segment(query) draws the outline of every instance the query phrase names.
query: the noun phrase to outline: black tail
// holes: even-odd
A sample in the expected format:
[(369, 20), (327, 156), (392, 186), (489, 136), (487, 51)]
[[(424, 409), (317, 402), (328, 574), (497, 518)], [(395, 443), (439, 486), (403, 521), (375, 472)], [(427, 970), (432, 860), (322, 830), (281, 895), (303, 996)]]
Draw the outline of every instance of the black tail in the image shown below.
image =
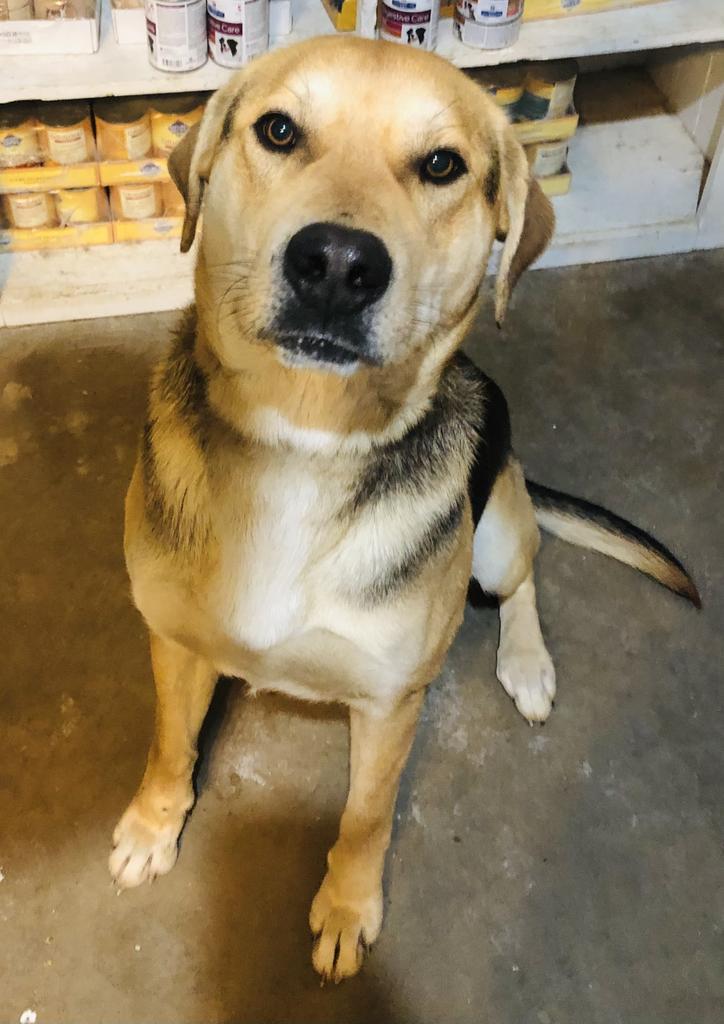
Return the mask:
[(615, 514), (595, 504), (526, 480), (527, 486), (535, 508), (537, 522), (542, 529), (575, 545), (602, 553), (631, 566), (646, 574), (669, 589), (692, 602), (696, 608), (701, 608), (701, 599), (695, 584), (680, 561), (663, 545), (647, 533)]

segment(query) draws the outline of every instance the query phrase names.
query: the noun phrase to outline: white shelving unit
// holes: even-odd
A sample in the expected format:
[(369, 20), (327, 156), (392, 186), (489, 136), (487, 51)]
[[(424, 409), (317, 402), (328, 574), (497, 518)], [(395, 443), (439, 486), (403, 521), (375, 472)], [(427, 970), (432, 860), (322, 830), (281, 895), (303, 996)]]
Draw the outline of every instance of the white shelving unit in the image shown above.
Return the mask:
[[(517, 45), (506, 50), (482, 52), (465, 47), (453, 39), (450, 21), (442, 23), (438, 51), (461, 67), (508, 63), (525, 59), (577, 58), (644, 51), (651, 54), (652, 73), (668, 97), (675, 113), (620, 124), (580, 126), (571, 155), (574, 185), (570, 194), (555, 200), (558, 223), (555, 241), (538, 265), (555, 266), (724, 246), (724, 0), (666, 0), (634, 8), (524, 24)], [(193, 255), (181, 256), (175, 240), (51, 252), (0, 254), (0, 322), (9, 325), (177, 308), (191, 299)], [(103, 13), (100, 51), (94, 55), (67, 57), (5, 57), (0, 68), (0, 103), (21, 99), (54, 99), (214, 89), (227, 80), (229, 73), (210, 62), (196, 72), (178, 76), (155, 71), (148, 63), (144, 47), (118, 47), (114, 41), (107, 9)], [(276, 42), (279, 46), (334, 30), (319, 0), (294, 0), (294, 32)], [(672, 49), (694, 44), (717, 44), (691, 52)], [(702, 190), (705, 167), (710, 167)]]

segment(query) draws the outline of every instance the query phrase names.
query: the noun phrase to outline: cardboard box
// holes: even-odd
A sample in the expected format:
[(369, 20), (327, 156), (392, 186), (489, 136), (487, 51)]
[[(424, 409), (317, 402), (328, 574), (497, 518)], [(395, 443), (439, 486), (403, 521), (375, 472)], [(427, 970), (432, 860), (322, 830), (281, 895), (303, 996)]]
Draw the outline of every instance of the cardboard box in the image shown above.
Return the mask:
[(50, 191), (58, 189), (91, 187), (99, 184), (98, 163), (88, 163), (69, 165), (42, 165), (31, 167), (5, 168), (0, 169), (0, 194), (24, 192)]
[(93, 53), (99, 50), (100, 28), (100, 11), (101, 1), (97, 0), (94, 18), (72, 18), (53, 20), (0, 21), (0, 55), (16, 56), (26, 54), (50, 55), (57, 54), (78, 54)]
[(572, 175), (567, 166), (561, 173), (538, 178), (537, 180), (544, 194), (550, 197), (565, 195), (571, 190)]
[(161, 238), (175, 238), (181, 236), (183, 221), (182, 217), (160, 217), (141, 220), (117, 220), (113, 222), (113, 241), (118, 242), (157, 240)]
[(0, 229), (0, 252), (21, 252), (25, 251), (83, 247), (88, 246), (109, 244), (113, 242), (112, 225), (108, 221), (74, 226), (46, 228), (22, 228)]
[(356, 25), (356, 0), (322, 0), (324, 7), (334, 26), (338, 31), (350, 31), (355, 29)]
[(527, 21), (597, 13), (602, 11), (622, 9), (659, 2), (661, 0), (525, 0), (525, 5), (523, 19)]
[(551, 142), (571, 138), (574, 134), (580, 117), (576, 111), (572, 110), (564, 117), (548, 119), (522, 121), (513, 123), (512, 127), (518, 141), (524, 145), (541, 142)]
[(147, 157), (134, 161), (110, 161), (102, 162), (98, 165), (100, 184), (104, 186), (109, 186), (127, 183), (151, 181), (166, 182), (170, 181), (166, 159), (159, 157)]

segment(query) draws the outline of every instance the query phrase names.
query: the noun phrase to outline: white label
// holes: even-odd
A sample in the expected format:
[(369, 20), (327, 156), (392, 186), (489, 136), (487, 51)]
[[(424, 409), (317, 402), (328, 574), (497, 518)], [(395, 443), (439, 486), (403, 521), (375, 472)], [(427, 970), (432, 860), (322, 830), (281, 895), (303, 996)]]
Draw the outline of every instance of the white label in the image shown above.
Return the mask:
[(124, 129), (125, 147), (129, 160), (139, 159), (147, 155), (151, 147), (151, 134), (148, 122), (144, 121), (136, 125), (132, 125)]
[(575, 80), (557, 83), (554, 87), (550, 101), (548, 113), (548, 118), (556, 118), (564, 116), (573, 104), (573, 99)]
[(49, 224), (48, 196), (44, 193), (10, 196), (9, 200), (15, 225), (19, 228), (28, 228), (45, 227)]
[(207, 53), (206, 16), (206, 0), (191, 0), (187, 3), (170, 3), (163, 0), (145, 0), (147, 38), (150, 63), (161, 70), (184, 71), (199, 67), (205, 62)]
[(522, 15), (523, 0), (476, 0), (458, 0), (458, 8), (464, 16), (478, 23), (500, 25), (515, 20)]
[(83, 127), (77, 128), (47, 128), (47, 134), (49, 155), (54, 162), (61, 164), (69, 164), (82, 163), (88, 159), (88, 147), (86, 134)]
[(125, 219), (137, 220), (156, 216), (157, 208), (155, 186), (137, 186), (129, 187), (119, 186), (119, 197), (122, 214)]
[(269, 37), (269, 0), (207, 0), (207, 28), (209, 40), (209, 51), (214, 61), (220, 65), (231, 68), (242, 66), (254, 57), (268, 49)]
[(542, 144), (535, 147), (535, 153), (532, 165), (532, 172), (535, 177), (544, 177), (560, 173), (565, 163), (568, 146), (564, 141), (551, 144)]
[(380, 9), (380, 38), (426, 50), (432, 50), (436, 46), (440, 4), (438, 0), (383, 0)]

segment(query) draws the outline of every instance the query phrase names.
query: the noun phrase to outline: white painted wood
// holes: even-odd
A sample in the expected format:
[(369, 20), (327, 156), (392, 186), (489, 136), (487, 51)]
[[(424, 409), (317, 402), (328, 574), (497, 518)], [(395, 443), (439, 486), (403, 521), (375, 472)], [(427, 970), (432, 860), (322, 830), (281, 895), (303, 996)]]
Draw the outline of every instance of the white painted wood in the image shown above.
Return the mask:
[[(702, 156), (676, 117), (667, 116), (581, 128), (568, 155), (573, 169), (573, 186), (569, 195), (554, 199), (558, 225), (554, 242), (538, 265), (549, 267), (687, 251), (724, 245), (724, 159), (720, 158), (711, 171), (712, 190), (708, 217), (698, 219), (696, 211)], [(192, 299), (193, 255), (181, 256), (177, 239), (43, 253), (4, 254), (0, 256), (0, 317), (7, 326), (180, 308)]]
[(689, 220), (695, 218), (704, 161), (701, 153), (675, 115), (663, 115), (597, 125), (580, 126), (571, 144), (568, 161), (573, 177), (572, 188), (565, 202), (558, 205), (558, 235), (574, 237), (621, 229)]
[[(464, 67), (503, 64), (525, 59), (549, 59), (652, 49), (724, 40), (724, 0), (665, 0), (650, 5), (567, 18), (524, 23), (516, 46), (500, 51), (480, 51), (463, 46), (453, 38), (451, 20), (441, 22), (438, 52)], [(101, 28), (101, 50), (95, 55), (73, 57), (4, 58), (0, 83), (0, 103), (20, 99), (77, 98), (215, 89), (228, 79), (229, 72), (209, 62), (197, 71), (175, 75), (150, 68), (144, 47), (118, 46), (114, 39), (108, 11), (104, 9)], [(279, 45), (334, 31), (319, 0), (297, 0), (294, 6), (294, 32), (277, 40)]]
[(691, 136), (708, 159), (713, 159), (719, 140), (724, 122), (724, 46), (713, 46), (691, 51), (670, 53), (666, 52), (655, 54), (650, 63), (650, 72), (654, 80), (666, 96), (671, 108), (679, 117)]

